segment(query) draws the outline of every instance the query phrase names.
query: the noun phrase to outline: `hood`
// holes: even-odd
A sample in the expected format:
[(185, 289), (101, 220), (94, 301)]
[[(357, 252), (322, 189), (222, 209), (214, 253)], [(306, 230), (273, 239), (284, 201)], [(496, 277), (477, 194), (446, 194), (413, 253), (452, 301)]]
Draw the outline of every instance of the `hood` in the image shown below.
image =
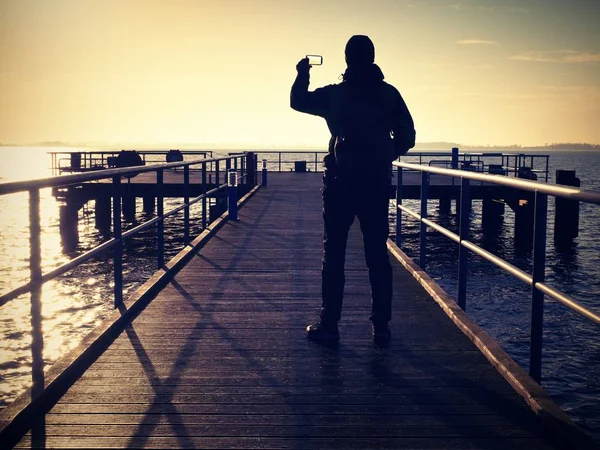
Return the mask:
[(355, 85), (371, 85), (383, 81), (384, 76), (378, 65), (373, 63), (368, 65), (352, 66), (347, 68), (343, 75), (343, 79), (350, 84)]

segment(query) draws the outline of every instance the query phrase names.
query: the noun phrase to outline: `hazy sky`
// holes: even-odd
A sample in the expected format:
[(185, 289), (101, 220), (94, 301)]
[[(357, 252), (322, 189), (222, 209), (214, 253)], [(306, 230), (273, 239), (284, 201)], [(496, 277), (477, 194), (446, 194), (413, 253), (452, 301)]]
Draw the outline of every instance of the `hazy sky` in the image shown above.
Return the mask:
[(329, 135), (323, 119), (294, 112), (289, 107), (289, 90), (295, 76), (295, 63), (309, 52), (324, 55), (324, 66), (312, 68), (311, 89), (336, 82), (345, 68), (343, 48), (352, 34), (369, 34), (376, 46), (376, 60), (389, 81), (401, 91), (415, 119), (418, 142), (450, 141), (468, 144), (513, 144), (533, 145), (556, 142), (600, 142), (600, 0), (303, 0), (0, 0), (0, 143), (51, 141), (125, 143), (198, 143), (268, 148), (282, 146), (325, 146)]

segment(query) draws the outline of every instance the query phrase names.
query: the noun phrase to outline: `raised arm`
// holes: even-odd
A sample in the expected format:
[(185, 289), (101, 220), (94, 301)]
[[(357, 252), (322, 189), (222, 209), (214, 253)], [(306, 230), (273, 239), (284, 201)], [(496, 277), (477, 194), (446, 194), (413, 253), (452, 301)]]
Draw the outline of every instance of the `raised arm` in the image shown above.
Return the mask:
[(329, 106), (329, 98), (328, 87), (320, 88), (312, 92), (308, 91), (310, 80), (310, 66), (307, 58), (303, 58), (296, 66), (298, 73), (291, 90), (290, 99), (290, 106), (295, 110), (306, 113), (323, 117), (326, 117)]

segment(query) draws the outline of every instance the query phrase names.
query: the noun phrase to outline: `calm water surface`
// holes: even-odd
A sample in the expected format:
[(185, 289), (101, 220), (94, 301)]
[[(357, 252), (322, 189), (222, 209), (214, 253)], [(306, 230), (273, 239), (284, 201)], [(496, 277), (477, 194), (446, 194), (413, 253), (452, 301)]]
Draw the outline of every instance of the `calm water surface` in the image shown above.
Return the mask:
[[(543, 384), (556, 401), (587, 431), (600, 439), (600, 332), (598, 327), (574, 314), (555, 302), (547, 299), (545, 307)], [(46, 369), (81, 341), (84, 336), (112, 312), (112, 256), (108, 253), (43, 286), (41, 333), (43, 340), (43, 362)], [(530, 288), (478, 257), (470, 256), (467, 310), (483, 328), (499, 341), (512, 357), (526, 369), (528, 365)], [(572, 295), (582, 303), (599, 311), (600, 287), (600, 232), (600, 207), (582, 204), (579, 236), (572, 246), (557, 248), (552, 239), (554, 202), (551, 198), (549, 208), (546, 279), (548, 284)], [(32, 382), (32, 327), (29, 295), (25, 295), (0, 308), (0, 406), (8, 404)], [(29, 260), (28, 197), (25, 193), (0, 197), (0, 294), (28, 281), (29, 276)], [(42, 260), (44, 273), (91, 248), (107, 238), (95, 229), (93, 205), (79, 212), (79, 241), (75, 250), (68, 253), (59, 233), (59, 205), (47, 189), (41, 192)], [(526, 271), (531, 272), (532, 252), (516, 249), (513, 243), (513, 216), (508, 206), (503, 221), (492, 235), (483, 233), (479, 215), (480, 205), (475, 201), (472, 218), (471, 240)], [(50, 175), (48, 151), (63, 151), (68, 149), (17, 147), (1, 147), (0, 152), (3, 163), (0, 167), (0, 181), (36, 178)], [(125, 243), (124, 263), (125, 295), (132, 292), (155, 271), (155, 239), (151, 228), (146, 234)], [(456, 245), (433, 231), (429, 236), (428, 251), (437, 257), (429, 263), (428, 271), (445, 290), (454, 295), (457, 283), (456, 261), (458, 253)], [(550, 154), (550, 172), (553, 179), (555, 169), (574, 169), (585, 188), (600, 190), (600, 153), (571, 152)], [(181, 248), (183, 219), (180, 215), (167, 221), (167, 255), (173, 255)], [(418, 225), (404, 217), (404, 250), (414, 258), (418, 258)], [(439, 216), (436, 205), (432, 203), (429, 213), (434, 219), (456, 230), (455, 215)], [(138, 204), (137, 220), (147, 219)], [(169, 200), (171, 205), (180, 204), (178, 200)], [(418, 206), (418, 202), (410, 202), (406, 205)], [(128, 222), (125, 228), (136, 225)]]

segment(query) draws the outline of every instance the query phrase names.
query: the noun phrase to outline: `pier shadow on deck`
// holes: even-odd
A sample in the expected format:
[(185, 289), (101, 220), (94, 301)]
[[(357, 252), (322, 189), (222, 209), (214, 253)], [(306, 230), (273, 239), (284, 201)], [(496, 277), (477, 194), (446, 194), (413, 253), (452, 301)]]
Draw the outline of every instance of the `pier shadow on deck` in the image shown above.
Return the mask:
[(525, 403), (412, 277), (395, 261), (393, 340), (389, 349), (374, 347), (370, 332), (370, 291), (358, 222), (351, 229), (347, 254), (345, 307), (340, 325), (341, 344), (334, 349), (308, 342), (303, 329), (315, 319), (320, 303), (320, 270), (322, 230), (319, 174), (270, 174), (269, 187), (262, 189), (239, 211), (240, 222), (228, 222), (91, 366), (44, 418), (45, 424), (30, 431), (17, 447), (44, 445), (48, 447), (199, 448), (377, 448), (512, 449), (552, 448), (544, 439), (544, 432)]

